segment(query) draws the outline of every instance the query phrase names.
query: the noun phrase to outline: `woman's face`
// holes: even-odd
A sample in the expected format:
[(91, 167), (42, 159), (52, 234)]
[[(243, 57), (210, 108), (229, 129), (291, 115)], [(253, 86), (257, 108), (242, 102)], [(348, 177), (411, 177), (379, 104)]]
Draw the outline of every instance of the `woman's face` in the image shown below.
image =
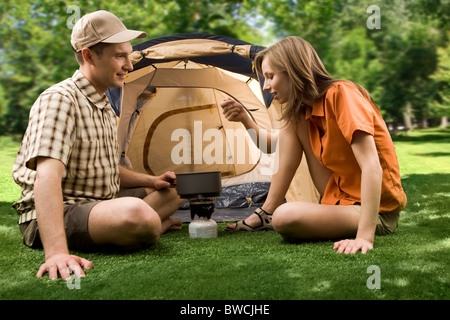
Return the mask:
[(286, 103), (290, 95), (290, 88), (288, 76), (283, 72), (274, 71), (269, 62), (269, 60), (266, 56), (263, 60), (261, 67), (265, 81), (264, 83), (263, 90), (268, 92), (274, 95), (274, 99), (276, 99), (281, 103)]

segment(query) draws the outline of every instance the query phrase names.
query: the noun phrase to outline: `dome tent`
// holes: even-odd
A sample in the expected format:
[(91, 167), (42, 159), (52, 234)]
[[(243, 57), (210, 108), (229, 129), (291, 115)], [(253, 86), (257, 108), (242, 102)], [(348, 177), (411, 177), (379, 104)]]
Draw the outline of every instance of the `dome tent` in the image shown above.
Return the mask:
[[(131, 58), (134, 68), (128, 75), (122, 88), (109, 89), (107, 94), (115, 111), (120, 118), (118, 127), (121, 158), (120, 164), (140, 172), (157, 175), (169, 170), (179, 173), (209, 171), (221, 171), (223, 191), (216, 203), (216, 208), (243, 208), (261, 204), (268, 192), (276, 154), (268, 155), (260, 150), (242, 124), (228, 121), (223, 116), (220, 104), (225, 98), (232, 98), (240, 102), (258, 125), (268, 130), (275, 129), (277, 104), (270, 95), (261, 90), (263, 79), (258, 79), (252, 64), (253, 55), (265, 48), (224, 36), (205, 34), (179, 34), (149, 40), (134, 46)], [(315, 196), (312, 186), (305, 184), (301, 192), (307, 199)]]

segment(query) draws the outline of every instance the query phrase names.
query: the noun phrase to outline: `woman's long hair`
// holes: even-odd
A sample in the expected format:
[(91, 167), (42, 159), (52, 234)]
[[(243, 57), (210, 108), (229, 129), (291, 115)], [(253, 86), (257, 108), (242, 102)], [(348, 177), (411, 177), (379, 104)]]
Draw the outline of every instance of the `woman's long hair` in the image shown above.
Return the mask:
[[(291, 94), (282, 112), (281, 120), (297, 122), (299, 116), (303, 111), (303, 100), (314, 101), (322, 97), (334, 83), (341, 80), (333, 78), (327, 71), (318, 55), (309, 42), (299, 37), (293, 36), (286, 38), (262, 51), (255, 56), (254, 63), (257, 73), (263, 74), (261, 66), (264, 59), (267, 58), (271, 68), (278, 72), (284, 72), (288, 77), (291, 88), (290, 89)], [(373, 100), (365, 89), (355, 83), (353, 83), (369, 101), (373, 102)]]

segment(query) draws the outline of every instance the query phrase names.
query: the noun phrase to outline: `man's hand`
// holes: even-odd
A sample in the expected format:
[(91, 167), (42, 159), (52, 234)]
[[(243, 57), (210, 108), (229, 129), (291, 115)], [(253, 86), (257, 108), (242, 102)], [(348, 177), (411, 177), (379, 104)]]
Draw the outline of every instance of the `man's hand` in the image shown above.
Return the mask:
[(154, 188), (158, 190), (171, 187), (175, 187), (175, 186), (174, 182), (176, 178), (176, 174), (174, 172), (170, 171), (169, 171), (159, 176), (155, 176), (154, 184)]
[(77, 278), (86, 276), (82, 269), (87, 270), (93, 268), (93, 263), (88, 260), (74, 255), (66, 254), (59, 254), (54, 256), (47, 258), (45, 263), (41, 265), (36, 275), (38, 278), (42, 278), (45, 273), (49, 273), (49, 278), (53, 280), (58, 278), (58, 272), (62, 278), (67, 280), (71, 278), (71, 271)]
[(35, 187), (35, 203), (40, 237), (44, 248), (45, 256), (45, 262), (39, 269), (36, 276), (40, 278), (47, 272), (50, 279), (58, 279), (58, 272), (62, 279), (70, 279), (70, 272), (74, 273), (76, 277), (85, 276), (82, 268), (87, 269), (92, 268), (92, 262), (74, 255), (69, 255), (63, 218), (64, 214), (62, 184), (62, 178), (65, 168), (63, 163), (55, 159), (43, 157), (38, 157), (37, 161)]

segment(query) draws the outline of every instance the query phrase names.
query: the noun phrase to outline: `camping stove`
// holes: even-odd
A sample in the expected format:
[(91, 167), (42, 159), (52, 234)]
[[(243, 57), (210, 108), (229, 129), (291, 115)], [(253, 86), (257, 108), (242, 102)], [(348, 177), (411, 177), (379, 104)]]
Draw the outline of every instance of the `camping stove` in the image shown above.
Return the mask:
[[(215, 197), (204, 197), (200, 195), (198, 197), (189, 199), (190, 208), (192, 221), (189, 225), (189, 234), (191, 238), (214, 238), (218, 236), (217, 223), (211, 219), (211, 216), (214, 211), (215, 205)], [(193, 219), (197, 215), (199, 219)]]
[[(210, 218), (215, 208), (215, 200), (221, 191), (221, 178), (220, 171), (216, 171), (214, 172), (205, 172), (178, 174), (176, 176), (177, 193), (183, 198), (188, 199), (190, 207), (190, 212), (192, 221), (189, 226), (189, 234), (191, 238), (213, 238), (218, 236), (217, 227), (217, 223)], [(198, 215), (198, 219), (193, 219)]]

